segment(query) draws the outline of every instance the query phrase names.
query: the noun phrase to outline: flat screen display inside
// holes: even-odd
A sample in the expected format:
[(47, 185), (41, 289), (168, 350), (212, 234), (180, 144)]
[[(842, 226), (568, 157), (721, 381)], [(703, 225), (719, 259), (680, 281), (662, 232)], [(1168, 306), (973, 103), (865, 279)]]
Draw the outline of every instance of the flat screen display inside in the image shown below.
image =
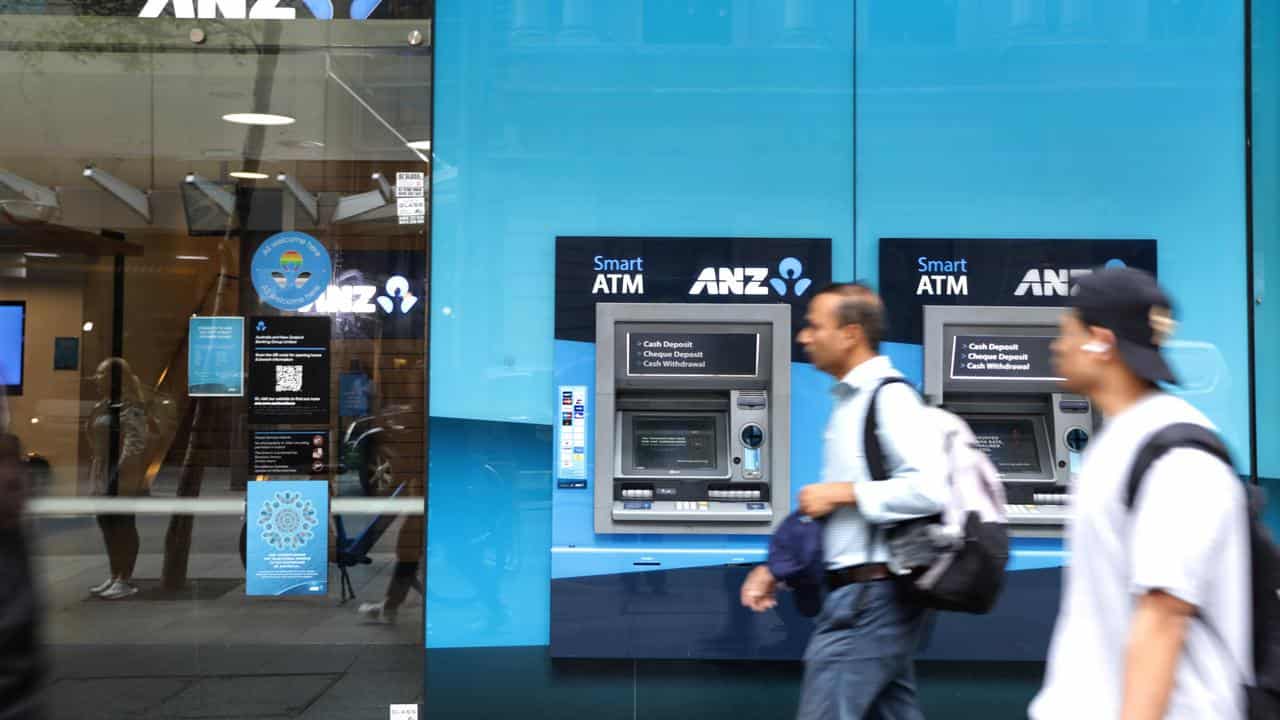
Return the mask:
[(638, 471), (694, 471), (715, 469), (718, 464), (720, 444), (715, 419), (709, 416), (647, 416), (635, 418), (632, 423), (633, 468)]
[(22, 394), (23, 376), (23, 363), (25, 339), (25, 302), (17, 301), (2, 301), (0, 305), (0, 383), (8, 394), (17, 395)]
[(967, 421), (976, 438), (978, 447), (986, 453), (998, 472), (1002, 474), (1042, 474), (1044, 470), (1039, 435), (1034, 418), (978, 418), (968, 417)]

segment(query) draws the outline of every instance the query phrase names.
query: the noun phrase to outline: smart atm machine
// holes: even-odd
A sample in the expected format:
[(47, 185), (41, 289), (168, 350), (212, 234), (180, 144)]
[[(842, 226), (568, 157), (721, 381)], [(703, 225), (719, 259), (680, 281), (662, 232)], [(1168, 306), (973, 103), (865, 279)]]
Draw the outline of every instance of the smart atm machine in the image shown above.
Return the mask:
[(941, 406), (964, 418), (1005, 482), (1009, 522), (1013, 525), (1055, 526), (1064, 523), (1069, 482), (1095, 429), (1095, 413), (1086, 397), (1063, 392), (1053, 370), (1050, 346), (1057, 334), (1061, 308), (926, 306), (924, 310), (924, 393), (929, 403)]
[(600, 304), (596, 305), (596, 405), (594, 471), (594, 528), (600, 533), (765, 534), (788, 512), (791, 330), (789, 306), (778, 304)]

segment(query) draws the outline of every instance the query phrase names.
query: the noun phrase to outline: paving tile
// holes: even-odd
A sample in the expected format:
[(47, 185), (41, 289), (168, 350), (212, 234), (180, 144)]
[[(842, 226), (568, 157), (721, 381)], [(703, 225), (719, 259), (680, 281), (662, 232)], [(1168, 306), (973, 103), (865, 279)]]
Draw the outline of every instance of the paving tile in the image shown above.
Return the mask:
[(304, 711), (340, 679), (341, 675), (290, 675), (246, 676), (205, 678), (193, 683), (176, 696), (168, 700), (152, 714), (157, 717), (172, 718), (238, 718), (272, 716), (295, 717)]
[(157, 710), (168, 700), (179, 695), (194, 682), (193, 680), (157, 678), (124, 678), (120, 679), (68, 679), (55, 682), (49, 692), (51, 715), (55, 720), (80, 720), (91, 717), (97, 720), (114, 720), (118, 718), (134, 718)]

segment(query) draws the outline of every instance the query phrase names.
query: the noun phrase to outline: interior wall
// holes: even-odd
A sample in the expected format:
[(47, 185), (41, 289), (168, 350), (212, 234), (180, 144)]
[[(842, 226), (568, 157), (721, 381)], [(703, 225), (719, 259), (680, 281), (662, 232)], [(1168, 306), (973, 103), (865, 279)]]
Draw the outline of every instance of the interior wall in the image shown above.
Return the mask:
[(50, 492), (61, 494), (74, 493), (80, 457), (78, 437), (81, 412), (81, 378), (86, 374), (82, 362), (78, 370), (53, 370), (54, 338), (59, 337), (81, 338), (85, 272), (60, 270), (56, 272), (42, 271), (37, 262), (28, 267), (26, 280), (7, 279), (0, 286), (0, 300), (20, 300), (26, 302), (26, 341), (24, 351), (24, 395), (8, 397), (12, 431), (21, 439), (26, 450), (38, 453), (49, 461), (52, 472)]

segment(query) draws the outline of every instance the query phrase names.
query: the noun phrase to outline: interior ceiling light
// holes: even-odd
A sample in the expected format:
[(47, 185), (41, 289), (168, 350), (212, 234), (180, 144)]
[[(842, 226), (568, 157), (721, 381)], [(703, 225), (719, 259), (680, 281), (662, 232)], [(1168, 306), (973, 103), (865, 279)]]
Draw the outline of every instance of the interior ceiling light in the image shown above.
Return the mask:
[(40, 252), (25, 252), (24, 255), (31, 258), (61, 258), (60, 254), (56, 253)]
[(284, 185), (288, 191), (311, 218), (313, 222), (318, 222), (319, 216), (318, 200), (316, 196), (305, 189), (297, 179), (282, 172), (277, 174), (277, 180)]
[(371, 179), (376, 183), (377, 189), (358, 194), (339, 197), (332, 220), (336, 223), (357, 218), (364, 220), (382, 219), (386, 216), (394, 217), (396, 212), (395, 191), (385, 176), (379, 172), (371, 174)]
[(188, 261), (205, 261), (209, 260), (209, 256), (195, 255), (177, 255), (176, 258), (177, 260)]
[(195, 173), (188, 173), (184, 179), (185, 183), (192, 185), (229, 215), (234, 212), (235, 204), (234, 196), (222, 187)]
[(262, 180), (269, 179), (269, 175), (265, 173), (248, 171), (235, 171), (228, 174), (232, 177), (237, 179), (254, 180)]
[(0, 188), (21, 196), (22, 200), (11, 200), (0, 197), (0, 208), (6, 216), (15, 221), (28, 222), (45, 222), (60, 214), (60, 205), (56, 191), (4, 170), (0, 170)]
[(308, 140), (286, 139), (277, 143), (282, 147), (293, 149), (306, 150), (316, 150), (325, 148), (325, 143), (317, 140)]
[(431, 151), (431, 140), (419, 140), (417, 141), (411, 141), (406, 143), (406, 146), (413, 150)]
[(396, 195), (394, 189), (386, 177), (381, 172), (375, 172), (370, 177), (376, 182), (383, 197), (388, 203), (396, 199)]
[(151, 211), (148, 193), (132, 186), (120, 179), (91, 165), (84, 168), (81, 174), (115, 197), (149, 223), (151, 222)]
[(228, 122), (247, 125), (270, 126), (277, 126), (293, 124), (296, 120), (295, 118), (283, 115), (266, 113), (230, 113), (222, 116), (223, 120)]

